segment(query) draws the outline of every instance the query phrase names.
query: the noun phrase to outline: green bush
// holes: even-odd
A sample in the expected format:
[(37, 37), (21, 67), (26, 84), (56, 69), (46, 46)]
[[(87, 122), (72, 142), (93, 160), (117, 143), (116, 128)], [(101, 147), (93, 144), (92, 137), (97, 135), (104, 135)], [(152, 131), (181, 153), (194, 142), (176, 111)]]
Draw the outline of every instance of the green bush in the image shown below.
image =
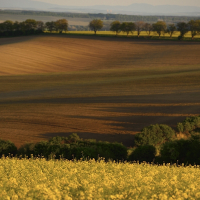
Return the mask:
[(162, 160), (169, 163), (176, 163), (178, 159), (178, 163), (191, 164), (200, 164), (200, 153), (199, 155), (200, 149), (200, 136), (198, 135), (193, 135), (195, 136), (191, 136), (191, 138), (187, 140), (184, 139), (168, 142), (164, 144), (163, 145), (160, 152)]
[(24, 145), (19, 149), (19, 153), (24, 156), (25, 155), (29, 157), (31, 157), (31, 153), (35, 156), (43, 156), (46, 158), (54, 158), (59, 159), (60, 157), (65, 158), (70, 160), (75, 158), (78, 159), (82, 158), (84, 159), (93, 158), (97, 160), (100, 157), (104, 157), (106, 161), (110, 159), (115, 160), (125, 160), (127, 157), (127, 148), (123, 145), (118, 143), (100, 142), (96, 142), (96, 140), (86, 140), (80, 139), (78, 135), (77, 134), (73, 134), (68, 137), (59, 137), (59, 136), (51, 138), (49, 141), (45, 141), (39, 142), (35, 144), (28, 144)]
[[(99, 157), (103, 157), (107, 162), (109, 159), (116, 160), (125, 160), (127, 157), (127, 148), (123, 145), (119, 143), (100, 142), (93, 142), (85, 141), (81, 141), (78, 143), (74, 144), (70, 144), (71, 154), (72, 155), (77, 159), (79, 159), (83, 157), (86, 158), (93, 158), (97, 160)], [(72, 158), (73, 157), (69, 158), (72, 159)]]
[(187, 134), (190, 134), (197, 129), (200, 128), (200, 116), (195, 116), (193, 117), (187, 117), (182, 123), (178, 123), (177, 126), (177, 130), (178, 128), (179, 132)]
[(50, 141), (47, 141), (51, 144), (58, 144), (67, 143), (65, 142), (69, 139), (67, 137), (63, 137), (58, 136), (54, 137), (48, 140)]
[(35, 154), (34, 147), (35, 149), (35, 144), (33, 143), (27, 143), (23, 145), (18, 149), (18, 155), (22, 155), (23, 158), (25, 155), (29, 157), (30, 159), (32, 153), (34, 155)]
[(140, 146), (133, 151), (130, 155), (128, 160), (131, 161), (137, 161), (142, 162), (144, 161), (149, 162), (153, 162), (155, 158), (156, 152), (156, 148), (154, 146), (150, 145), (142, 145), (144, 146)]
[(45, 158), (49, 158), (48, 157), (50, 153), (49, 151), (48, 153), (48, 141), (43, 141), (36, 143), (34, 149), (34, 156), (44, 156)]
[(135, 137), (135, 145), (138, 146), (145, 145), (149, 145), (158, 146), (167, 141), (171, 141), (175, 136), (175, 131), (170, 127), (166, 125), (162, 124), (158, 124), (154, 125), (151, 125), (142, 129), (141, 133), (136, 134)]
[(9, 141), (3, 140), (0, 139), (0, 156), (2, 157), (3, 154), (5, 157), (10, 155), (12, 154), (14, 157), (17, 153), (17, 147), (14, 145), (15, 144)]
[(68, 137), (67, 142), (70, 143), (75, 143), (82, 140), (76, 133), (73, 133)]
[(200, 135), (192, 135), (190, 139), (189, 140), (189, 144), (190, 144), (187, 154), (187, 161), (185, 162), (189, 162), (187, 163), (194, 165), (192, 164), (196, 164), (200, 165)]

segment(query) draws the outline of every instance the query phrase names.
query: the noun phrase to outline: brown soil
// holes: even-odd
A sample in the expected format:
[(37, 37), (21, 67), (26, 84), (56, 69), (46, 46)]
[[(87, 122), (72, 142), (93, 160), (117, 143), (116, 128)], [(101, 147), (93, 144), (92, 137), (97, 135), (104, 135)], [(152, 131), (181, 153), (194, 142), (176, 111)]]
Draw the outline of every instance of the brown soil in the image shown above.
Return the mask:
[(115, 141), (121, 142), (127, 146), (132, 146), (135, 133), (139, 132), (142, 128), (151, 124), (160, 123), (167, 124), (175, 128), (177, 123), (183, 120), (188, 116), (200, 115), (200, 60), (199, 56), (200, 48), (199, 43), (187, 42), (155, 41), (135, 40), (128, 38), (109, 38), (89, 36), (33, 36), (35, 37), (0, 38), (0, 83), (0, 138), (12, 140), (18, 147), (26, 142), (35, 142), (55, 136), (67, 136), (72, 133), (76, 133), (83, 138), (94, 138), (98, 140)]

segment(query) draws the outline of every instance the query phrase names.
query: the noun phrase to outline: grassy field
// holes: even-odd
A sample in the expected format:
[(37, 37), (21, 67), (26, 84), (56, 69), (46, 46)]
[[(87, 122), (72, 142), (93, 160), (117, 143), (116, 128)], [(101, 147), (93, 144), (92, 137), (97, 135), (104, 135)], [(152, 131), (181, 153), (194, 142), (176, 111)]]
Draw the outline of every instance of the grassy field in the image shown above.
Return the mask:
[(1, 178), (0, 197), (2, 200), (7, 199), (39, 199), (43, 200), (47, 199), (52, 200), (73, 200), (84, 200), (103, 199), (107, 200), (114, 199), (126, 199), (130, 200), (135, 199), (158, 199), (162, 200), (185, 199), (200, 199), (200, 194), (199, 190), (200, 184), (199, 174), (200, 176), (199, 166), (191, 167), (160, 166), (143, 164), (117, 163), (110, 162), (106, 163), (102, 160), (96, 163), (94, 160), (86, 161), (48, 161), (41, 159), (34, 160), (30, 159), (19, 160), (15, 158), (11, 159), (0, 159)]
[[(79, 34), (86, 35), (93, 35), (94, 33), (94, 31), (68, 31), (65, 33), (70, 34), (74, 34), (81, 35)], [(111, 31), (97, 31), (97, 35), (116, 35), (116, 33)], [(163, 35), (162, 33), (161, 38), (163, 38), (170, 39), (170, 35), (167, 33), (166, 33)], [(176, 38), (181, 34), (179, 33), (181, 32), (177, 31), (173, 34), (172, 39), (174, 38)], [(152, 37), (158, 37), (159, 35), (155, 32), (152, 31), (150, 35)], [(140, 36), (145, 36), (147, 37), (148, 35), (146, 31), (141, 31)], [(137, 31), (133, 31), (135, 32), (129, 33), (129, 37), (133, 36), (137, 36)], [(185, 38), (191, 38), (191, 32), (188, 32), (185, 36)], [(121, 32), (117, 35), (120, 36), (126, 36), (127, 34), (123, 32)], [(199, 39), (200, 37), (200, 35), (197, 35), (193, 38)], [(55, 32), (53, 33), (57, 33), (59, 32)]]
[(127, 146), (133, 146), (134, 134), (150, 124), (161, 123), (167, 124), (175, 128), (177, 123), (192, 115), (199, 115), (200, 105), (200, 59), (199, 55), (200, 49), (199, 43), (182, 41), (163, 41), (141, 40), (126, 38), (65, 35), (57, 35), (31, 36), (0, 39), (0, 113), (0, 138), (12, 140), (18, 147), (26, 142), (35, 142), (47, 139), (54, 136), (67, 136), (75, 132), (82, 138), (93, 138), (100, 140), (121, 142)]

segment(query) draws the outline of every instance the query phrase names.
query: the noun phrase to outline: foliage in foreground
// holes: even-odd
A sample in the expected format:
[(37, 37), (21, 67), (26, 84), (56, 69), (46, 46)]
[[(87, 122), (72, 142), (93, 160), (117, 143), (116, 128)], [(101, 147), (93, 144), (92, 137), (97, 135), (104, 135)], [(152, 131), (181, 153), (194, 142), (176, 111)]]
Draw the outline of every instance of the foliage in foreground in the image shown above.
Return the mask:
[(200, 116), (195, 116), (193, 117), (187, 117), (182, 123), (178, 123), (177, 126), (177, 127), (179, 131), (180, 132), (188, 135), (192, 135), (196, 130), (200, 128)]
[(160, 145), (168, 141), (171, 141), (175, 136), (175, 132), (172, 128), (167, 125), (161, 124), (154, 124), (156, 125), (151, 125), (147, 127), (143, 128), (141, 132), (135, 135), (135, 144), (136, 146), (147, 145), (151, 145), (155, 146), (155, 147)]
[(141, 162), (145, 161), (150, 162), (155, 161), (155, 163), (160, 163), (166, 162), (173, 163), (178, 161), (178, 163), (191, 164), (196, 164), (200, 165), (200, 135), (199, 131), (200, 125), (200, 116), (187, 118), (182, 123), (178, 123), (178, 129), (185, 138), (180, 140), (174, 130), (169, 126), (161, 124), (151, 125), (145, 128), (139, 133), (135, 135), (135, 144), (134, 148), (128, 150), (123, 144), (117, 143), (102, 142), (90, 139), (91, 140), (82, 140), (77, 134), (73, 134), (68, 137), (54, 137), (47, 141), (43, 141), (36, 143), (32, 143), (26, 144), (17, 149), (14, 144), (9, 141), (0, 140), (0, 156), (4, 155), (8, 156), (9, 154), (26, 156), (31, 157), (31, 155), (38, 156), (38, 155), (43, 156), (48, 159), (53, 158), (59, 158), (61, 157), (69, 160), (78, 159), (93, 159), (98, 160), (99, 157), (104, 157), (105, 161), (112, 160), (118, 161), (121, 160), (137, 161)]
[(1, 181), (0, 184), (0, 199), (40, 199), (59, 200), (63, 199), (67, 200), (78, 199), (76, 200), (85, 199), (89, 200), (98, 199), (167, 199), (200, 199), (200, 194), (199, 190), (200, 184), (200, 173), (199, 166), (193, 167), (160, 166), (154, 165), (132, 163), (125, 163), (105, 162), (102, 160), (97, 162), (93, 160), (85, 161), (56, 161), (52, 160), (48, 161), (44, 159), (26, 159), (20, 160), (15, 158), (11, 159), (4, 159), (0, 159), (0, 167), (1, 171), (0, 176)]
[(55, 137), (51, 139), (48, 141), (42, 141), (35, 144), (31, 143), (32, 144), (26, 144), (19, 149), (18, 151), (18, 155), (25, 155), (31, 158), (31, 154), (36, 155), (42, 155), (46, 158), (48, 158), (54, 156), (57, 158), (60, 158), (60, 156), (69, 160), (71, 160), (74, 158), (78, 159), (83, 158), (93, 158), (97, 161), (98, 157), (103, 157), (107, 160), (111, 159), (114, 160), (126, 160), (127, 158), (127, 148), (123, 145), (119, 143), (118, 143), (100, 142), (102, 141), (97, 142), (94, 140), (84, 140), (80, 138), (77, 134), (73, 134), (68, 137)]
[(142, 161), (150, 162), (150, 163), (155, 159), (156, 153), (156, 148), (154, 146), (150, 145), (142, 145), (144, 146), (140, 146), (133, 151), (130, 155), (129, 157), (129, 161), (135, 161), (144, 162)]
[(162, 147), (160, 153), (163, 161), (167, 162), (171, 162), (173, 163), (177, 161), (177, 159), (179, 163), (192, 164), (200, 164), (200, 153), (199, 155), (200, 149), (200, 135), (194, 135), (189, 139), (184, 140), (186, 139), (177, 140), (165, 143)]

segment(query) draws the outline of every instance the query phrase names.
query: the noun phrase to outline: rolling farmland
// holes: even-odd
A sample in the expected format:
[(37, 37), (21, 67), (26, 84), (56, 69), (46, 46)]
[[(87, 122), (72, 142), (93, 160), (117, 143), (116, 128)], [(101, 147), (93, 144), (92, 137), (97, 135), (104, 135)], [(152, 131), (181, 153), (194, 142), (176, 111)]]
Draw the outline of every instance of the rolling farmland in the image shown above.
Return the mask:
[(8, 139), (15, 143), (18, 147), (26, 142), (35, 142), (47, 139), (53, 136), (66, 136), (76, 132), (81, 138), (94, 138), (98, 140), (115, 141), (121, 142), (127, 146), (132, 146), (135, 133), (140, 131), (144, 127), (151, 124), (160, 123), (168, 124), (174, 128), (178, 122), (192, 115), (199, 115), (200, 105), (200, 59), (199, 55), (200, 49), (199, 43), (182, 41), (163, 41), (141, 40), (129, 38), (118, 38), (66, 35), (51, 35), (47, 36), (33, 36), (10, 38), (0, 38), (0, 128), (0, 138)]

